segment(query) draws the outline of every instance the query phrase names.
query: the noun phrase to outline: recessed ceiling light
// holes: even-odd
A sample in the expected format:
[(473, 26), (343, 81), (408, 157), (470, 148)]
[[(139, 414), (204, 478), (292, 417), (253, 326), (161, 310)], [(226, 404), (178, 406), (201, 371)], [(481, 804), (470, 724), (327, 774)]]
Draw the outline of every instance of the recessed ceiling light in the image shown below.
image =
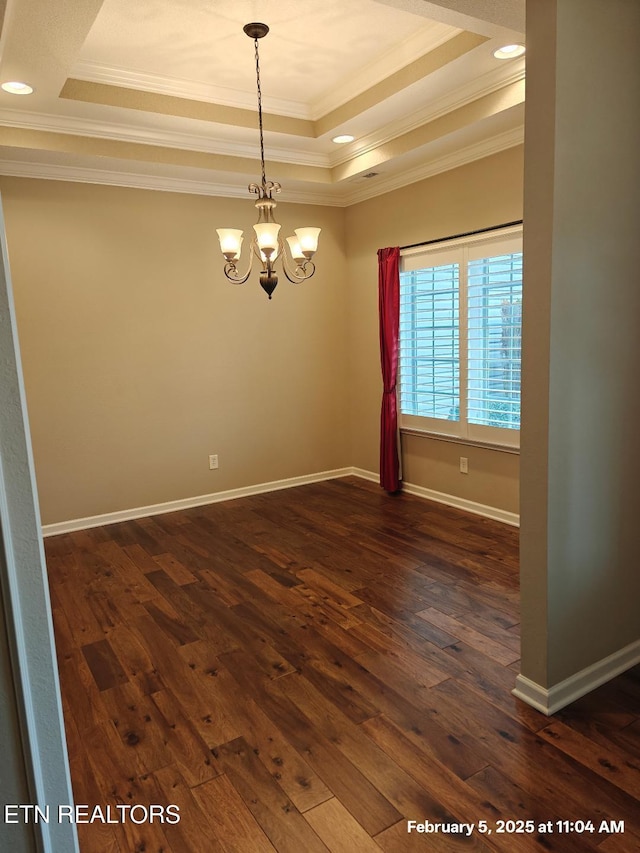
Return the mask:
[(27, 95), (33, 93), (34, 89), (31, 86), (24, 82), (18, 81), (8, 81), (1, 84), (1, 88), (8, 93), (19, 95)]
[(349, 143), (354, 141), (355, 137), (351, 135), (347, 134), (342, 134), (344, 135), (339, 135), (331, 139), (333, 143), (340, 144), (344, 144)]
[(503, 60), (516, 58), (522, 56), (525, 52), (526, 49), (524, 45), (519, 43), (517, 44), (513, 44), (505, 45), (494, 51), (493, 55), (495, 58)]

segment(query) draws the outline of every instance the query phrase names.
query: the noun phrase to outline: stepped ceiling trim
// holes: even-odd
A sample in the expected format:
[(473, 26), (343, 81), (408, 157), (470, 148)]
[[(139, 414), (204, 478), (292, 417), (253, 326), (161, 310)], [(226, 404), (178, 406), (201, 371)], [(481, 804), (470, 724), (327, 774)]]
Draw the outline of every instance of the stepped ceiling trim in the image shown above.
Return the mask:
[[(246, 183), (255, 180), (259, 163), (252, 48), (239, 26), (254, 0), (238, 0), (230, 7), (219, 0), (194, 0), (188, 10), (167, 0), (81, 0), (53, 6), (49, 0), (12, 0), (3, 25), (0, 79), (27, 79), (35, 88), (35, 95), (19, 98), (0, 93), (0, 171), (106, 183), (111, 170), (114, 184), (222, 195), (246, 194)], [(522, 135), (524, 62), (497, 63), (491, 51), (505, 39), (523, 41), (523, 34), (508, 28), (507, 6), (480, 0), (351, 0), (347, 8), (341, 0), (281, 0), (271, 8), (270, 31), (264, 50), (265, 155), (268, 173), (291, 188), (287, 197), (340, 206), (368, 197), (464, 162)], [(332, 144), (331, 136), (351, 132), (356, 141), (341, 148)], [(375, 181), (360, 183), (361, 175), (372, 170), (382, 172)]]

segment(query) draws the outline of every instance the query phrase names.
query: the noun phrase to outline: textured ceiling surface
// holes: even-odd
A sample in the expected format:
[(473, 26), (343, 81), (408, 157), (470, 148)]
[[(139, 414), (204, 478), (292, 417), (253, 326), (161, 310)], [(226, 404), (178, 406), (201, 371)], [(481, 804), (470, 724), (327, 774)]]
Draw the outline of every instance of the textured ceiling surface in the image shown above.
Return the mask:
[[(259, 43), (268, 175), (285, 184), (290, 199), (345, 205), (519, 143), (522, 139), (525, 60), (495, 61), (492, 50), (506, 42), (525, 40), (519, 29), (521, 0), (348, 0), (233, 0), (30, 0), (13, 0), (5, 17), (0, 45), (0, 80), (27, 80), (36, 90), (30, 97), (0, 93), (0, 173), (154, 187), (159, 189), (240, 196), (259, 171), (254, 46), (241, 27), (254, 19), (268, 24), (271, 32)], [(339, 147), (330, 140), (338, 133), (353, 133), (355, 141)]]

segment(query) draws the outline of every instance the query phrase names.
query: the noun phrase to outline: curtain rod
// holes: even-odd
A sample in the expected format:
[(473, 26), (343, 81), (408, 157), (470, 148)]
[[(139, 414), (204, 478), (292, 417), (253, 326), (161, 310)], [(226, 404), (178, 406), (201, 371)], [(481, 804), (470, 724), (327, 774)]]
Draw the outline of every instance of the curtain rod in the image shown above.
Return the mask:
[(473, 231), (438, 238), (399, 247), (402, 250), (414, 248), (466, 237), (472, 236), (517, 225), (523, 224), (523, 219), (513, 221)]

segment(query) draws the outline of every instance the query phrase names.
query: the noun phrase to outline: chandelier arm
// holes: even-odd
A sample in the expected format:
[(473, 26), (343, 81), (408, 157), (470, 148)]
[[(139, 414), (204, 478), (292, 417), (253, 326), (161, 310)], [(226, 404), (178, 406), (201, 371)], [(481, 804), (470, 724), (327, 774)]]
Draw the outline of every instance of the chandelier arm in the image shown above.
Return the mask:
[(249, 255), (249, 264), (245, 274), (240, 273), (237, 268), (235, 262), (231, 260), (226, 262), (224, 268), (224, 273), (227, 279), (235, 284), (244, 284), (248, 279), (252, 271), (254, 254), (254, 246), (255, 240), (252, 240)]
[(224, 274), (228, 280), (235, 284), (244, 284), (248, 279), (251, 272), (251, 266), (245, 275), (240, 275), (232, 262), (227, 262), (224, 267)]
[(299, 283), (312, 277), (315, 272), (315, 266), (311, 260), (304, 260), (301, 264), (297, 264), (295, 270), (292, 270), (289, 266), (289, 261), (283, 251), (282, 258), (282, 268), (287, 279), (292, 283)]

